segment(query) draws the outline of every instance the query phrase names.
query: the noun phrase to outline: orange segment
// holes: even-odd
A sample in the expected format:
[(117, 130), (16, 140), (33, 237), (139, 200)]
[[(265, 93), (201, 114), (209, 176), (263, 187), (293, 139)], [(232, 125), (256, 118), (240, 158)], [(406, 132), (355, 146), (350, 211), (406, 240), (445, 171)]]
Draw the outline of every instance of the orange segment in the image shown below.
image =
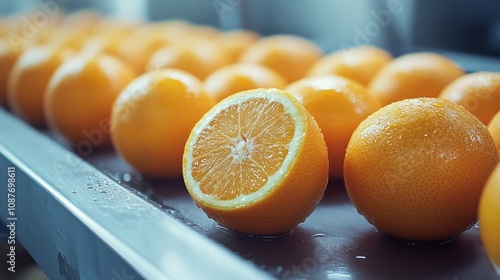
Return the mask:
[(277, 89), (256, 89), (235, 94), (221, 101), (199, 121), (192, 131), (185, 147), (183, 162), (183, 174), (187, 189), (195, 202), (206, 212), (208, 216), (229, 229), (250, 234), (273, 234), (285, 232), (300, 223), (311, 213), (322, 198), (328, 179), (328, 162), (326, 146), (319, 128), (310, 113), (290, 94)]
[(475, 72), (461, 77), (451, 83), (440, 93), (439, 97), (450, 100), (465, 107), (477, 117), (485, 124), (487, 125), (493, 117), (500, 109), (500, 73), (492, 72)]
[(479, 208), (480, 230), (481, 238), (487, 253), (490, 259), (496, 266), (498, 271), (500, 272), (500, 197), (500, 163), (491, 174), (482, 193)]
[(492, 138), (485, 125), (463, 107), (447, 100), (436, 98), (419, 98), (400, 101), (386, 106), (371, 115), (361, 123), (353, 134), (347, 149), (344, 168), (344, 180), (349, 196), (359, 212), (365, 216), (368, 221), (387, 234), (403, 239), (417, 241), (440, 241), (458, 235), (476, 222), (480, 194), (490, 173), (498, 162), (498, 153)]

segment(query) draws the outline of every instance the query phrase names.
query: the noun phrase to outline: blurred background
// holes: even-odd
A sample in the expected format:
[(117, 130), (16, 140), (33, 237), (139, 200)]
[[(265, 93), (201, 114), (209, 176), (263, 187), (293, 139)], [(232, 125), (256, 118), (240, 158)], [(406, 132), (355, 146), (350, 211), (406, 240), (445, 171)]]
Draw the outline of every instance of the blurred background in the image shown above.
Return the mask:
[(255, 30), (265, 35), (276, 33), (294, 33), (313, 39), (327, 51), (363, 44), (373, 44), (384, 48), (396, 55), (421, 48), (439, 49), (490, 56), (500, 57), (500, 0), (463, 1), (443, 0), (439, 1), (425, 0), (377, 0), (373, 1), (355, 0), (348, 1), (334, 0), (195, 0), (129, 0), (125, 1), (113, 0), (106, 1), (90, 0), (20, 0), (20, 1), (0, 1), (0, 15), (32, 15), (36, 11), (63, 10), (69, 12), (81, 9), (96, 9), (109, 16), (131, 21), (155, 21), (167, 19), (186, 19), (194, 23), (207, 24), (225, 29), (246, 28)]

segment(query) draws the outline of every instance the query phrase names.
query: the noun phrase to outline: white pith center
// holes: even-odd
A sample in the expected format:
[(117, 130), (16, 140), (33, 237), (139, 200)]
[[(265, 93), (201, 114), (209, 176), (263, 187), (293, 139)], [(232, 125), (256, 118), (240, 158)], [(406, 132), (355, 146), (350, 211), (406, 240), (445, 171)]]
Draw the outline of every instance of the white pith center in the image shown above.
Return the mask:
[(231, 154), (234, 162), (241, 162), (246, 158), (250, 156), (254, 148), (253, 141), (254, 140), (248, 139), (246, 138), (244, 134), (240, 133), (236, 138), (231, 139)]

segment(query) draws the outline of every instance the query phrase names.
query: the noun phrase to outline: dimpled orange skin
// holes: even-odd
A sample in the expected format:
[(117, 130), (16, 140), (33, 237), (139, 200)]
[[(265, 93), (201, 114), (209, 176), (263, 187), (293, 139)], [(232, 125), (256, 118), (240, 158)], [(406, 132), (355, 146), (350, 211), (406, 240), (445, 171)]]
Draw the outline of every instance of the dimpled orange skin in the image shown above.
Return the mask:
[(451, 60), (441, 55), (430, 53), (411, 53), (394, 59), (388, 63), (376, 74), (368, 85), (368, 89), (374, 96), (380, 100), (383, 106), (393, 102), (409, 98), (426, 97), (437, 97), (446, 86), (454, 80), (465, 74), (463, 70)]
[(46, 88), (53, 73), (62, 62), (73, 54), (71, 50), (63, 47), (43, 46), (31, 47), (23, 52), (14, 65), (9, 76), (7, 98), (9, 106), (14, 113), (29, 123), (36, 126), (42, 126), (46, 124), (44, 113), (44, 97)]
[(323, 75), (301, 79), (287, 86), (285, 90), (294, 95), (306, 108), (314, 117), (318, 124), (325, 138), (328, 149), (330, 167), (329, 176), (335, 179), (342, 179), (345, 153), (349, 140), (352, 134), (361, 121), (381, 107), (377, 99), (371, 96), (365, 87), (354, 81), (340, 76), (332, 75)]
[(498, 150), (500, 154), (500, 110), (499, 113), (498, 111), (494, 117), (493, 117), (488, 125), (488, 129), (491, 134), (492, 135)]
[(108, 55), (90, 55), (82, 54), (73, 57), (62, 64), (53, 75), (47, 88), (44, 102), (46, 118), (50, 128), (57, 132), (69, 142), (75, 145), (82, 141), (89, 141), (94, 147), (104, 147), (111, 144), (109, 130), (111, 111), (114, 102), (121, 91), (135, 76), (134, 70), (128, 65), (116, 58)]
[(487, 129), (480, 121), (464, 108), (447, 100), (436, 98), (421, 98), (399, 101), (384, 107), (364, 120), (353, 134), (347, 149), (344, 168), (344, 178), (346, 189), (352, 202), (367, 220), (383, 232), (401, 239), (416, 241), (440, 241), (457, 235), (474, 224), (477, 219), (477, 212), (480, 194), (490, 173), (498, 162), (498, 154), (492, 138)]
[(230, 95), (241, 91), (258, 88), (284, 88), (287, 84), (286, 79), (281, 75), (275, 71), (267, 67), (258, 64), (236, 63), (221, 68), (215, 71), (205, 79), (204, 84), (206, 91), (218, 101), (222, 100)]
[(480, 232), (482, 241), (486, 251), (491, 261), (500, 269), (500, 190), (500, 163), (491, 174), (481, 196), (479, 208)]
[[(227, 228), (239, 232), (250, 234), (267, 235), (284, 233), (305, 220), (314, 210), (323, 197), (328, 181), (328, 159), (326, 147), (322, 134), (316, 122), (310, 113), (292, 96), (288, 93), (278, 89), (256, 89), (238, 93), (229, 97), (218, 104), (245, 94), (253, 94), (260, 91), (264, 91), (268, 94), (279, 94), (284, 95), (294, 103), (294, 107), (298, 108), (305, 124), (304, 137), (300, 144), (298, 152), (290, 169), (285, 171), (285, 175), (275, 188), (263, 198), (240, 207), (218, 207), (217, 205), (203, 204), (198, 201), (191, 191), (193, 187), (188, 184), (189, 180), (185, 180), (188, 190), (196, 203), (208, 216)], [(186, 179), (188, 161), (186, 157), (191, 149), (196, 146), (192, 139), (197, 131), (198, 123), (186, 143), (183, 161), (184, 176)], [(216, 110), (217, 105), (211, 110)], [(259, 123), (254, 125), (258, 127)]]
[(308, 76), (313, 76), (331, 74), (335, 74), (357, 81), (366, 87), (378, 71), (389, 62), (393, 59), (392, 55), (384, 50), (374, 46), (360, 46), (332, 52), (318, 60), (308, 72)]
[(476, 116), (480, 120), (487, 125), (493, 117), (500, 109), (500, 73), (490, 72), (475, 72), (461, 77), (451, 83), (440, 93), (439, 97), (450, 100), (463, 106)]
[(286, 78), (289, 83), (293, 82), (305, 76), (309, 68), (320, 59), (323, 54), (322, 50), (313, 42), (305, 38), (292, 35), (271, 35), (260, 39), (256, 42), (248, 47), (241, 55), (239, 59), (240, 62), (253, 63), (261, 64), (275, 70)]
[(202, 115), (214, 105), (215, 101), (203, 90), (201, 82), (197, 78), (186, 72), (178, 70), (166, 69), (159, 71), (147, 72), (138, 77), (123, 90), (113, 107), (111, 122), (111, 133), (113, 145), (120, 156), (134, 168), (144, 175), (150, 177), (165, 178), (182, 177), (182, 156), (185, 143), (192, 128)]

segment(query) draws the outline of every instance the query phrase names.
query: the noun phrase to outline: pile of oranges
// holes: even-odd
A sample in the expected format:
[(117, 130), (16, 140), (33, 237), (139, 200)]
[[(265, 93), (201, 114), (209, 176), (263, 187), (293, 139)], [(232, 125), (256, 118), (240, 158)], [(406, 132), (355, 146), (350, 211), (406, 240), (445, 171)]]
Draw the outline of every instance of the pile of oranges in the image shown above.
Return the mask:
[[(278, 34), (264, 37), (250, 30), (226, 31), (178, 20), (135, 24), (115, 21), (87, 11), (56, 18), (29, 38), (18, 38), (22, 22), (3, 18), (0, 24), (0, 104), (34, 126), (47, 127), (80, 151), (112, 146), (121, 157), (139, 172), (147, 176), (160, 178), (183, 177), (193, 199), (209, 216), (230, 229), (253, 234), (271, 234), (285, 231), (300, 223), (311, 213), (322, 198), (328, 180), (343, 180), (352, 202), (368, 221), (384, 232), (402, 239), (425, 241), (443, 240), (455, 236), (476, 222), (481, 200), (481, 215), (498, 222), (500, 198), (487, 198), (499, 194), (498, 168), (492, 172), (498, 162), (500, 143), (500, 73), (488, 72), (467, 73), (454, 61), (435, 53), (412, 53), (396, 57), (375, 46), (354, 47), (325, 54), (312, 40), (294, 35)], [(487, 244), (497, 257), (500, 249), (497, 240)], [(498, 224), (484, 225), (485, 231), (500, 231)], [(488, 193), (479, 200), (489, 177)]]

